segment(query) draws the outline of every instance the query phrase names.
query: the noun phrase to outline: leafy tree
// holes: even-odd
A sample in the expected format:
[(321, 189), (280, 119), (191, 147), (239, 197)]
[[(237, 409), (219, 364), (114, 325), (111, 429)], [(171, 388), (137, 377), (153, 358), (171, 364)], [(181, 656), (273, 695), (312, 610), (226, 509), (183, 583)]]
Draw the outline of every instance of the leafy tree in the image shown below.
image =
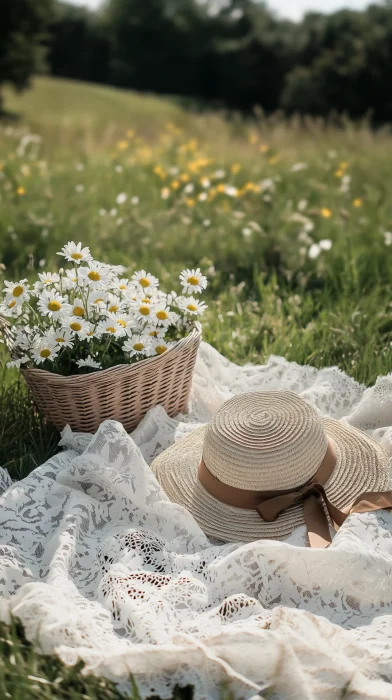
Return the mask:
[(53, 7), (53, 0), (3, 0), (0, 9), (0, 88), (5, 83), (10, 83), (17, 90), (22, 90), (28, 87), (31, 76), (36, 71), (42, 69), (44, 64), (46, 31), (51, 18)]
[(48, 60), (50, 64), (52, 74), (58, 76), (104, 83), (110, 81), (109, 68), (109, 40), (99, 14), (91, 12), (84, 8), (64, 3), (58, 3), (55, 8), (54, 18), (50, 27), (51, 36), (49, 47)]

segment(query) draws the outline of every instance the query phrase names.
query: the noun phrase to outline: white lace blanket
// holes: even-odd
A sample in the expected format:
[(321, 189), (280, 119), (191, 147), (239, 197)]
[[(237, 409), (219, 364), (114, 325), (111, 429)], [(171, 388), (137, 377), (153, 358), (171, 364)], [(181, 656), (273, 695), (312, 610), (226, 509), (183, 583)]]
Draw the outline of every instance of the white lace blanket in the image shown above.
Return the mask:
[(206, 420), (231, 394), (265, 388), (291, 389), (310, 399), (322, 412), (369, 431), (392, 452), (392, 374), (379, 379), (374, 387), (367, 390), (334, 367), (318, 371), (273, 356), (265, 366), (240, 368), (228, 362), (207, 344), (203, 344), (197, 361), (190, 414), (184, 421), (169, 419), (159, 406), (150, 412), (130, 438), (117, 422), (105, 422), (93, 437), (65, 431), (62, 442), (65, 449), (20, 482), (8, 486), (0, 500), (0, 616), (6, 620), (11, 612), (22, 620), (28, 637), (46, 653), (57, 653), (67, 665), (83, 659), (86, 671), (115, 680), (126, 691), (129, 672), (133, 673), (142, 695), (156, 694), (169, 699), (174, 685), (194, 684), (198, 700), (218, 698), (222, 684), (228, 686), (236, 699), (263, 697), (271, 699), (330, 700), (337, 698), (392, 699), (392, 513), (384, 512), (350, 516), (326, 551), (305, 548), (303, 527), (294, 532), (289, 542), (260, 541), (244, 545), (211, 544), (187, 511), (169, 502), (153, 477), (145, 461)]

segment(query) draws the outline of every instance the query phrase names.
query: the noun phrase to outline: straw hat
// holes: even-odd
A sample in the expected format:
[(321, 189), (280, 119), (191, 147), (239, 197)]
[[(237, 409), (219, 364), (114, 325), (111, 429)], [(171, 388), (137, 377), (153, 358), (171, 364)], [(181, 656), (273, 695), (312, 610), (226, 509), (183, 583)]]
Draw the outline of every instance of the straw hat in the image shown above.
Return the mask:
[[(321, 417), (307, 401), (291, 391), (262, 391), (239, 395), (227, 401), (215, 415), (208, 426), (199, 429), (171, 446), (155, 459), (151, 467), (158, 481), (170, 499), (188, 509), (206, 534), (228, 542), (253, 541), (262, 538), (285, 539), (296, 526), (305, 524), (303, 502), (293, 505), (271, 522), (266, 522), (252, 503), (252, 497), (286, 493), (307, 484), (323, 469), (328, 478), (321, 481), (326, 495), (333, 505), (340, 509), (348, 508), (360, 493), (372, 491), (383, 491), (389, 487), (389, 459), (383, 448), (365, 433), (329, 418)], [(244, 507), (235, 506), (237, 496)]]

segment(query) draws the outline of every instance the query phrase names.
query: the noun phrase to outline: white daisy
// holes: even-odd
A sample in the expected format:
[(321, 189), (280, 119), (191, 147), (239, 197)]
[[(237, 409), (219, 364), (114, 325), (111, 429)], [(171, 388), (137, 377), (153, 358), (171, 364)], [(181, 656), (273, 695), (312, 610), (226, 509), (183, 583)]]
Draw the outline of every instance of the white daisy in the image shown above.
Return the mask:
[(133, 319), (128, 315), (124, 313), (111, 313), (109, 312), (105, 321), (105, 323), (108, 322), (111, 324), (115, 324), (119, 329), (126, 333), (133, 328)]
[(108, 265), (108, 266), (112, 272), (116, 275), (122, 275), (125, 273), (126, 269), (123, 265)]
[(54, 319), (60, 319), (69, 314), (72, 306), (66, 302), (65, 298), (55, 291), (47, 291), (45, 290), (39, 298), (37, 304), (38, 309), (43, 316), (48, 316)]
[(134, 273), (131, 279), (132, 283), (140, 288), (141, 287), (144, 291), (157, 289), (159, 284), (159, 280), (154, 276), (144, 270), (142, 270)]
[(135, 293), (135, 286), (131, 284), (128, 278), (119, 278), (121, 279), (115, 278), (111, 286), (114, 291), (122, 293), (125, 297), (132, 294)]
[(68, 330), (74, 335), (75, 335), (81, 339), (83, 339), (87, 337), (92, 328), (91, 324), (84, 320), (83, 318), (75, 316), (69, 316), (63, 320), (62, 325), (62, 330)]
[(118, 313), (123, 311), (126, 305), (123, 300), (121, 300), (119, 296), (115, 295), (116, 294), (109, 293), (107, 297), (107, 311), (110, 313)]
[(137, 321), (146, 321), (151, 323), (152, 313), (152, 306), (148, 298), (142, 298), (144, 299), (139, 299), (132, 303), (132, 310), (134, 313)]
[(181, 283), (183, 287), (183, 294), (190, 293), (199, 293), (203, 291), (207, 286), (207, 278), (203, 275), (198, 267), (197, 269), (186, 269), (182, 271), (179, 277)]
[(81, 359), (76, 362), (79, 368), (84, 367), (96, 369), (101, 369), (101, 364), (97, 361), (92, 358), (90, 354), (89, 354), (85, 360)]
[(0, 304), (0, 314), (6, 317), (17, 317), (22, 315), (23, 311), (22, 306), (17, 303), (17, 300), (11, 297), (6, 297), (4, 304)]
[(124, 351), (128, 353), (130, 357), (137, 356), (142, 356), (146, 357), (152, 354), (152, 341), (150, 337), (146, 335), (140, 334), (133, 334), (130, 338), (125, 341), (123, 347)]
[(85, 311), (83, 300), (79, 298), (75, 298), (72, 305), (71, 312), (70, 310), (71, 315), (79, 317), (84, 317), (86, 314), (86, 309)]
[(163, 339), (165, 336), (167, 328), (163, 327), (158, 327), (154, 326), (156, 327), (150, 327), (144, 328), (143, 333), (149, 337), (149, 338), (158, 339)]
[(27, 282), (26, 278), (17, 282), (10, 282), (6, 281), (4, 282), (5, 286), (3, 292), (6, 294), (5, 301), (6, 306), (10, 301), (15, 301), (18, 306), (22, 305), (24, 301), (29, 300), (30, 292)]
[(117, 323), (117, 320), (111, 317), (115, 315), (109, 315), (106, 319), (102, 320), (98, 325), (95, 332), (97, 337), (102, 337), (102, 335), (111, 335), (116, 338), (124, 337), (126, 334), (126, 330), (121, 324)]
[(151, 322), (156, 324), (160, 326), (166, 327), (176, 322), (177, 318), (177, 314), (171, 311), (169, 306), (166, 306), (165, 302), (162, 304), (157, 303), (152, 306), (151, 315)]
[(41, 337), (36, 341), (33, 353), (34, 361), (35, 359), (36, 364), (41, 364), (48, 360), (53, 361), (57, 357), (59, 350), (59, 346), (52, 341), (48, 341)]
[(88, 299), (88, 306), (89, 310), (94, 312), (101, 313), (106, 310), (106, 306), (108, 299), (108, 297), (113, 295), (108, 295), (103, 291), (97, 291), (89, 294)]
[(80, 264), (80, 262), (90, 262), (94, 260), (90, 252), (89, 247), (82, 247), (82, 243), (80, 242), (76, 245), (73, 241), (69, 241), (58, 253), (58, 255), (64, 256), (66, 260), (73, 263)]
[(21, 349), (22, 350), (26, 351), (30, 349), (32, 344), (32, 333), (31, 329), (26, 327), (27, 328), (14, 328), (14, 341), (13, 346)]
[(193, 315), (199, 315), (203, 314), (208, 307), (204, 302), (198, 300), (194, 297), (178, 297), (176, 302), (179, 308), (186, 313)]
[(44, 287), (51, 285), (56, 284), (60, 281), (60, 277), (58, 273), (42, 272), (43, 273), (38, 273), (39, 280), (43, 287)]
[(57, 330), (51, 332), (50, 338), (54, 340), (56, 344), (62, 348), (69, 347), (73, 347), (73, 336), (70, 329), (66, 328), (61, 329)]
[(78, 271), (72, 270), (66, 270), (65, 274), (62, 278), (62, 286), (64, 290), (68, 291), (74, 289), (78, 285), (80, 280), (79, 276)]
[(156, 355), (161, 355), (165, 353), (170, 347), (173, 344), (167, 342), (163, 339), (161, 338), (157, 338), (152, 340), (152, 344), (153, 352)]
[(89, 262), (87, 266), (80, 269), (80, 277), (82, 284), (88, 286), (93, 289), (101, 289), (108, 284), (109, 272), (106, 266), (101, 263), (96, 261), (91, 261), (93, 262)]
[(23, 357), (12, 360), (6, 363), (7, 368), (19, 368), (24, 364), (28, 363), (30, 359), (27, 355), (24, 355)]

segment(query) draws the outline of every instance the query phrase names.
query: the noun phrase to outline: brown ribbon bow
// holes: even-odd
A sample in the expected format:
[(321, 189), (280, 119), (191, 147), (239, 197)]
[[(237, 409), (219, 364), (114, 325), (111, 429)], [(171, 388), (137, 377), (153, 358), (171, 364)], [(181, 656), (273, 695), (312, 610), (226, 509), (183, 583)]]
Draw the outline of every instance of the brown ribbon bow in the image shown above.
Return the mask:
[(298, 490), (270, 498), (259, 504), (256, 509), (263, 520), (267, 522), (273, 522), (290, 507), (302, 502), (304, 509), (304, 518), (308, 533), (310, 546), (316, 548), (326, 548), (332, 541), (328, 520), (323, 505), (325, 505), (332, 522), (336, 530), (342, 525), (349, 515), (392, 508), (392, 491), (382, 492), (366, 492), (357, 497), (351, 507), (342, 511), (330, 502), (322, 485), (318, 483), (311, 483)]
[(287, 492), (258, 492), (241, 489), (225, 484), (218, 479), (208, 470), (203, 459), (200, 463), (198, 471), (198, 480), (211, 495), (221, 502), (230, 506), (251, 510), (256, 510), (265, 522), (272, 522), (291, 507), (303, 502), (305, 523), (307, 527), (310, 546), (314, 548), (326, 548), (332, 541), (326, 510), (336, 530), (342, 525), (349, 515), (386, 509), (392, 509), (392, 491), (380, 492), (366, 492), (356, 498), (351, 507), (341, 510), (329, 501), (323, 485), (330, 478), (336, 463), (334, 445), (330, 440), (324, 459), (318, 470), (311, 480), (304, 485)]

